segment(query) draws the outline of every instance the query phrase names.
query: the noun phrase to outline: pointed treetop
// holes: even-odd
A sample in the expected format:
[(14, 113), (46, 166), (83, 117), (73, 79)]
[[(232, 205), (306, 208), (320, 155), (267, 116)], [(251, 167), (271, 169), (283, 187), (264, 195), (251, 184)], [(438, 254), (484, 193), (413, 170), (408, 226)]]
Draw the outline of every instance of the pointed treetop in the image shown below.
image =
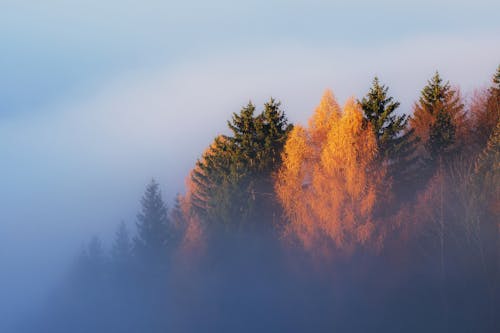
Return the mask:
[[(442, 102), (445, 100), (450, 89), (450, 84), (447, 82), (443, 84), (443, 80), (440, 75), (438, 71), (436, 71), (433, 77), (429, 80), (427, 84), (422, 91), (420, 100), (422, 104), (429, 105), (434, 105), (438, 102)], [(432, 111), (432, 108), (429, 109)]]
[(340, 108), (336, 100), (332, 91), (328, 89), (324, 93), (321, 100), (319, 105), (316, 109), (313, 115), (309, 121), (309, 126), (312, 132), (313, 141), (324, 141), (323, 139), (328, 132), (331, 126), (332, 122), (340, 117)]
[(132, 245), (128, 229), (123, 219), (118, 226), (117, 230), (116, 230), (114, 242), (111, 251), (111, 256), (114, 261), (119, 263), (123, 263), (125, 261), (130, 258), (132, 250)]
[(493, 83), (497, 86), (494, 88), (499, 89), (500, 89), (500, 64), (497, 68), (497, 70), (493, 77)]
[(362, 111), (359, 104), (354, 97), (350, 97), (346, 102), (343, 109), (343, 113), (342, 120), (347, 122), (352, 123), (353, 127), (357, 130), (361, 129), (360, 123), (361, 125), (363, 117), (362, 115)]
[(137, 234), (134, 240), (134, 245), (136, 249), (141, 255), (145, 255), (149, 257), (160, 254), (167, 242), (169, 221), (168, 216), (168, 210), (163, 200), (159, 184), (153, 178), (147, 186), (144, 194), (141, 200), (141, 209), (137, 216), (136, 226), (137, 228)]

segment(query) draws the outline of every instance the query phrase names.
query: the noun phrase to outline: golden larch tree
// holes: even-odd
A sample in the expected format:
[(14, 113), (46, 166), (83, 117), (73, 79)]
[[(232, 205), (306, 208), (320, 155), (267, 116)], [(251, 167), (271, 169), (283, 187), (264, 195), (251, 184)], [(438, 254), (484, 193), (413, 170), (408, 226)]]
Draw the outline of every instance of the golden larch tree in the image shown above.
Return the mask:
[(307, 248), (325, 239), (330, 239), (339, 248), (351, 250), (358, 244), (364, 244), (375, 239), (377, 232), (374, 220), (374, 210), (386, 177), (385, 167), (379, 163), (376, 139), (371, 128), (363, 125), (362, 109), (352, 98), (347, 102), (342, 113), (331, 92), (327, 92), (309, 122), (308, 129), (297, 126), (291, 134), (285, 147), (282, 167), (277, 177), (276, 190), (279, 199), (289, 220), (287, 233), (298, 237)]

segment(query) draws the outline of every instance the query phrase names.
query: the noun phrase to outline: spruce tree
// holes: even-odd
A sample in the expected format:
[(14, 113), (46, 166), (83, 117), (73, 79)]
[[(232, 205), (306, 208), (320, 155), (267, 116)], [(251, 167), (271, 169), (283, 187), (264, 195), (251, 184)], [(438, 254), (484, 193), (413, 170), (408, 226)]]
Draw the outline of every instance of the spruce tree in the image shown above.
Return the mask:
[(400, 115), (394, 114), (400, 105), (392, 96), (388, 96), (388, 87), (380, 83), (378, 77), (375, 77), (373, 81), (372, 86), (367, 94), (359, 103), (362, 108), (364, 116), (364, 125), (370, 124), (377, 140), (380, 158), (388, 163), (389, 167), (389, 173), (393, 176), (396, 186), (396, 190), (404, 188), (412, 181), (414, 172), (416, 141), (413, 130), (408, 130), (408, 117), (405, 115)]
[(166, 257), (167, 252), (169, 220), (167, 207), (163, 201), (159, 185), (154, 179), (147, 186), (144, 194), (141, 200), (141, 211), (138, 213), (136, 225), (137, 229), (137, 234), (134, 240), (134, 250), (136, 255), (140, 260), (151, 261), (161, 260)]
[(452, 122), (451, 115), (443, 110), (442, 109), (437, 112), (435, 121), (430, 125), (429, 134), (429, 138), (427, 142), (426, 147), (430, 154), (431, 158), (435, 159), (446, 154), (455, 140), (455, 133), (456, 129)]
[(111, 250), (111, 258), (114, 265), (121, 268), (129, 265), (132, 255), (132, 244), (128, 230), (126, 225), (123, 220), (119, 225), (115, 234), (115, 238)]
[(178, 194), (175, 198), (174, 205), (170, 211), (169, 217), (170, 219), (170, 246), (171, 249), (175, 248), (181, 244), (182, 238), (186, 231), (188, 222), (182, 207), (182, 197)]
[(423, 89), (418, 103), (415, 104), (414, 113), (410, 120), (410, 125), (420, 139), (420, 153), (423, 160), (427, 161), (427, 165), (435, 164), (439, 160), (446, 160), (458, 150), (459, 146), (459, 133), (463, 132), (465, 118), (464, 107), (459, 94), (456, 90), (452, 89), (448, 81), (445, 84), (437, 71), (432, 78)]
[(256, 218), (256, 211), (263, 208), (261, 203), (272, 195), (272, 173), (279, 167), (283, 146), (290, 128), (284, 113), (280, 107), (280, 103), (272, 98), (265, 106), (261, 113), (255, 116), (255, 106), (250, 102), (237, 113), (233, 113), (232, 119), (227, 123), (232, 135), (217, 137), (209, 148), (198, 161), (191, 175), (194, 189), (192, 196), (192, 205), (199, 213), (201, 217), (211, 222), (221, 222), (225, 225), (240, 226), (244, 223)]
[(494, 86), (491, 88), (494, 89), (497, 91), (500, 91), (500, 64), (497, 68), (497, 70), (493, 77), (493, 80)]
[(288, 120), (284, 112), (280, 107), (281, 103), (272, 98), (271, 98), (269, 102), (265, 103), (263, 111), (260, 116), (261, 120), (260, 132), (259, 135), (262, 147), (259, 147), (258, 158), (261, 162), (258, 172), (262, 172), (266, 178), (272, 173), (278, 170), (281, 163), (281, 156), (288, 134), (292, 130), (292, 125), (288, 123)]
[(395, 148), (393, 142), (406, 127), (407, 119), (406, 115), (395, 115), (394, 113), (400, 105), (399, 101), (395, 101), (393, 97), (387, 95), (388, 87), (380, 83), (378, 77), (375, 77), (373, 81), (372, 86), (366, 97), (359, 102), (363, 110), (365, 123), (370, 123), (373, 131), (376, 137), (381, 154), (387, 157), (394, 154), (392, 150)]

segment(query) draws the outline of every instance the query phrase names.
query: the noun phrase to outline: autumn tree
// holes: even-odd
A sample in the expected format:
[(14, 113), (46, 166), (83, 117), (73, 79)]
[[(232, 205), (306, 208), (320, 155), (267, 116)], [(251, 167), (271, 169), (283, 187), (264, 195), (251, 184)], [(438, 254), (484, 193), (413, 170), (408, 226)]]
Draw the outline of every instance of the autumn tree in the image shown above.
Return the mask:
[[(330, 239), (337, 247), (351, 250), (357, 245), (380, 240), (374, 217), (375, 210), (386, 175), (385, 167), (379, 164), (377, 142), (370, 124), (363, 126), (363, 115), (360, 105), (353, 100), (347, 102), (342, 113), (331, 92), (326, 92), (310, 121), (308, 129), (297, 125), (290, 135), (284, 150), (282, 167), (279, 172), (276, 184), (276, 191), (284, 209), (289, 222), (286, 232), (299, 238), (306, 247), (313, 246), (322, 239)], [(386, 189), (390, 184), (385, 183)]]

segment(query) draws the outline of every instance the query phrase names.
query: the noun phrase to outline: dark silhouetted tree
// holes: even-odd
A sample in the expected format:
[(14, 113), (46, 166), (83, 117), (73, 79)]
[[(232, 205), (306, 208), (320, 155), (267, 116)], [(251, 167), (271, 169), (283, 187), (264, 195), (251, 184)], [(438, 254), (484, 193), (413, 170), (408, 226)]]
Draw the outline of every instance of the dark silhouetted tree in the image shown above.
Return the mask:
[(128, 268), (131, 264), (132, 252), (133, 249), (132, 244), (128, 230), (126, 224), (122, 221), (119, 225), (115, 234), (115, 238), (111, 250), (111, 259), (116, 268), (120, 270), (124, 270)]
[(414, 113), (409, 122), (411, 128), (420, 139), (419, 147), (420, 149), (419, 153), (426, 166), (430, 172), (442, 160), (446, 161), (453, 155), (459, 151), (466, 136), (466, 127), (464, 107), (459, 92), (451, 88), (449, 82), (444, 83), (438, 72), (437, 72), (423, 89), (419, 101), (414, 107)]
[(393, 178), (396, 191), (401, 190), (408, 190), (407, 187), (414, 179), (416, 158), (415, 153), (417, 140), (414, 136), (414, 131), (407, 128), (408, 118), (406, 115), (398, 115), (394, 113), (401, 104), (388, 94), (388, 87), (380, 83), (378, 78), (375, 77), (369, 92), (363, 99), (359, 102), (363, 110), (365, 124), (369, 123), (376, 137), (379, 150), (379, 157), (383, 159), (387, 162), (389, 168), (388, 172)]
[(218, 136), (198, 161), (191, 175), (193, 186), (191, 196), (194, 208), (202, 218), (211, 222), (220, 222), (224, 225), (239, 228), (246, 224), (255, 226), (255, 223), (246, 223), (252, 220), (265, 220), (261, 213), (268, 210), (262, 207), (270, 208), (268, 204), (274, 200), (272, 176), (279, 166), (281, 159), (281, 153), (290, 127), (284, 113), (280, 107), (280, 103), (272, 99), (264, 105), (264, 110), (259, 114), (255, 116), (255, 107), (251, 102), (238, 113), (234, 113), (228, 126), (232, 133), (230, 136)]
[(473, 142), (476, 144), (476, 150), (482, 150), (491, 136), (496, 125), (500, 119), (500, 66), (499, 66), (493, 78), (491, 87), (485, 90), (481, 91), (475, 95), (471, 107), (472, 129)]
[(154, 179), (148, 185), (141, 201), (141, 210), (137, 216), (137, 234), (134, 240), (134, 251), (139, 260), (143, 260), (147, 261), (151, 260), (155, 261), (164, 259), (167, 254), (167, 247), (169, 239), (169, 222), (168, 211), (162, 197), (159, 185)]

